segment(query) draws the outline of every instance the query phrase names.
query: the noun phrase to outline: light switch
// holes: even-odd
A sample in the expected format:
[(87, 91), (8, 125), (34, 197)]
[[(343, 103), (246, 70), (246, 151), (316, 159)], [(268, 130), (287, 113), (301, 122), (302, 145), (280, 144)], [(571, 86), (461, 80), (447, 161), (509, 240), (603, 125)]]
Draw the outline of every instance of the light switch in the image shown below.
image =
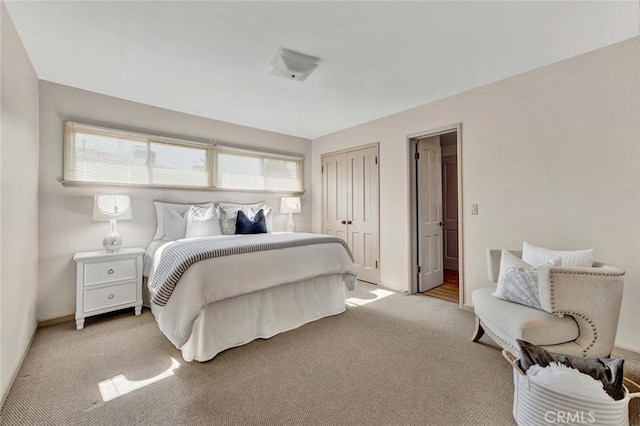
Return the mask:
[(478, 204), (472, 204), (471, 207), (471, 215), (478, 215)]

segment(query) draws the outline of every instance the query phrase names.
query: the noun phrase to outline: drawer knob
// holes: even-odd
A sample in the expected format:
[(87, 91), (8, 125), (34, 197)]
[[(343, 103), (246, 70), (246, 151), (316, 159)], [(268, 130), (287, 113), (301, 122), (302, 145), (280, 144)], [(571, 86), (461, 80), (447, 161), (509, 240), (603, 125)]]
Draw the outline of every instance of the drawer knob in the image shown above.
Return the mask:
[(114, 272), (114, 270), (113, 269), (109, 269), (107, 272), (109, 273), (107, 274), (113, 274)]
[(109, 294), (108, 297), (108, 299), (113, 299), (114, 297), (114, 295), (113, 294)]

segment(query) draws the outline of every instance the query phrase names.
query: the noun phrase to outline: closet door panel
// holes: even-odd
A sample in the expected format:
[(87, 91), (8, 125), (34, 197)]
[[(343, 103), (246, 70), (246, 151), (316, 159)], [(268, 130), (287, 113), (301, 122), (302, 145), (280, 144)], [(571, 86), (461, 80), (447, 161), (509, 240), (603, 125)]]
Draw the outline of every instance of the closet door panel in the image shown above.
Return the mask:
[(378, 166), (377, 162), (378, 150), (376, 146), (353, 151), (347, 153), (347, 192), (348, 200), (347, 204), (348, 214), (348, 243), (353, 253), (355, 262), (359, 271), (359, 279), (364, 281), (379, 283), (379, 271), (378, 267), (379, 251), (379, 217)]
[(322, 157), (322, 178), (323, 190), (322, 213), (323, 233), (339, 237), (347, 241), (347, 185), (347, 160), (346, 153)]

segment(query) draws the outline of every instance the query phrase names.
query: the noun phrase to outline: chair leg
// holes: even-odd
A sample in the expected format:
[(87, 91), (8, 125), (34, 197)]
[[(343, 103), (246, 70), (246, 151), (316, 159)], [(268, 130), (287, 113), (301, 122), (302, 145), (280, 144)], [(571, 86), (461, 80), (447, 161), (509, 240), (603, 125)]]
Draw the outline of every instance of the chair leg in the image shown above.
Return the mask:
[(481, 324), (480, 320), (478, 316), (476, 316), (475, 319), (476, 323), (475, 325), (475, 329), (474, 333), (472, 337), (472, 342), (478, 342), (485, 332)]

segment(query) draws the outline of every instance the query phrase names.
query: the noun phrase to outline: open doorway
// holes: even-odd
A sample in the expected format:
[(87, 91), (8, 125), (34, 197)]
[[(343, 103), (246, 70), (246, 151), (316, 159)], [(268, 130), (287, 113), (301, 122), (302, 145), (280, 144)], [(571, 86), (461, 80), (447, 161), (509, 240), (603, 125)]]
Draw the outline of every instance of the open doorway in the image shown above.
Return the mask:
[(462, 271), (461, 263), (462, 229), (460, 221), (461, 202), (460, 157), (460, 126), (453, 126), (448, 128), (409, 137), (410, 150), (412, 157), (412, 185), (411, 189), (412, 209), (412, 259), (414, 267), (412, 288), (414, 292), (459, 303), (463, 307), (462, 281), (460, 275)]

